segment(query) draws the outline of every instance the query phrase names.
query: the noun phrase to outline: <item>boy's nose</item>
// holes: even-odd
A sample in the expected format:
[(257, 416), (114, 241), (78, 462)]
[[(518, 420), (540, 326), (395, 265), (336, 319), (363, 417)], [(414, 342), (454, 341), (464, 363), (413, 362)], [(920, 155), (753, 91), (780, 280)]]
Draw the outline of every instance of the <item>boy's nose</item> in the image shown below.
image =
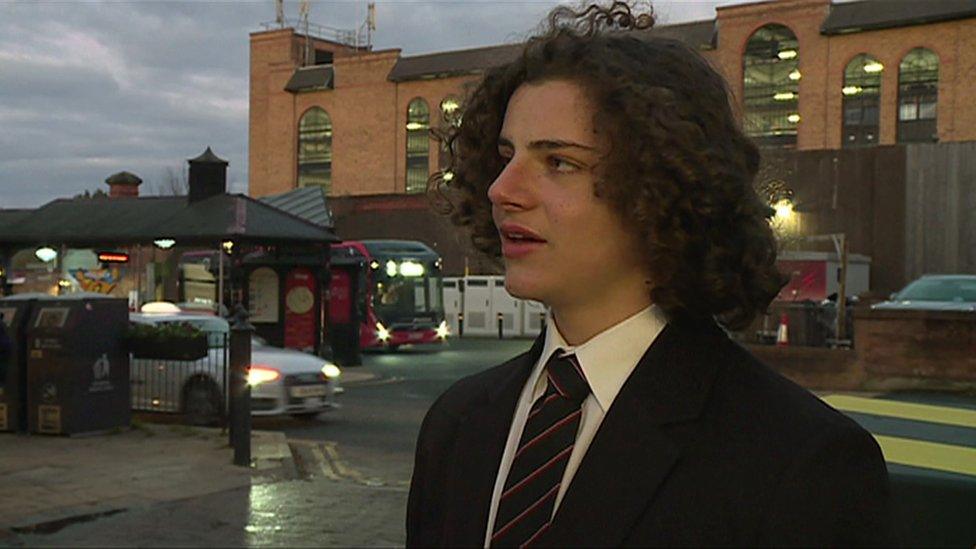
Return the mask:
[(524, 184), (525, 178), (522, 169), (516, 161), (512, 158), (488, 189), (488, 198), (494, 207), (525, 207), (531, 199)]

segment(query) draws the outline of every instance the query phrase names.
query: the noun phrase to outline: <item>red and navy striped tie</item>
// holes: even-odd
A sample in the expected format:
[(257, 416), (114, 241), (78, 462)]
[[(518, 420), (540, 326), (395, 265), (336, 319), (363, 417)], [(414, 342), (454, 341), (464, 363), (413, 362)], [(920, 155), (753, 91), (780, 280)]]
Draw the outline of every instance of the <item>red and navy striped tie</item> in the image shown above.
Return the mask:
[(499, 502), (490, 545), (494, 547), (530, 546), (549, 527), (555, 503), (565, 469), (574, 445), (580, 421), (582, 403), (591, 391), (574, 354), (559, 357), (560, 349), (551, 357), (546, 366), (547, 390), (532, 406)]

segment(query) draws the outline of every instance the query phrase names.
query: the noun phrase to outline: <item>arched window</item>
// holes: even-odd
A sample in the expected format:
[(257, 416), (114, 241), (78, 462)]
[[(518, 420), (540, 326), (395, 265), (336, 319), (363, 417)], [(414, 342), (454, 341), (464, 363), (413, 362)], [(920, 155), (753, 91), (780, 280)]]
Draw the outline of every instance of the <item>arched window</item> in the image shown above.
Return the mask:
[(850, 61), (845, 69), (843, 86), (841, 91), (843, 99), (843, 147), (854, 147), (878, 144), (880, 96), (883, 66), (878, 60), (867, 54), (859, 54)]
[(796, 146), (797, 126), (800, 120), (798, 107), (800, 78), (798, 41), (791, 29), (779, 24), (769, 24), (758, 29), (747, 41), (743, 61), (745, 131), (761, 146)]
[(914, 48), (902, 60), (899, 67), (898, 111), (897, 142), (931, 142), (937, 140), (937, 107), (939, 60), (935, 53), (925, 48)]
[[(440, 104), (441, 117), (444, 126), (460, 127), (462, 112), (462, 108), (461, 100), (457, 97), (453, 95), (449, 95), (442, 100)], [(448, 167), (449, 156), (446, 141), (440, 142), (439, 165), (441, 169)]]
[(406, 149), (406, 193), (421, 193), (426, 191), (427, 181), (429, 174), (429, 138), (430, 118), (428, 105), (423, 99), (417, 98), (409, 103), (408, 107), (406, 128), (407, 132)]
[(324, 109), (317, 107), (312, 107), (302, 116), (299, 123), (298, 140), (298, 187), (317, 185), (323, 186), (327, 193), (331, 190), (332, 125), (330, 117)]

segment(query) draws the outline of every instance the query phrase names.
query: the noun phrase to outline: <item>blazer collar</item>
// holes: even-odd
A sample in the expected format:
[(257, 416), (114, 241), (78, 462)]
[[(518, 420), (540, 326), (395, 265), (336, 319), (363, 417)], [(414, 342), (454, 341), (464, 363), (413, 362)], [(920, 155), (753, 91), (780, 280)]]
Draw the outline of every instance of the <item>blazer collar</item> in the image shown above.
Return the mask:
[(693, 420), (702, 412), (721, 357), (716, 351), (725, 338), (715, 324), (693, 326), (670, 323), (642, 358), (610, 408), (572, 480), (549, 529), (537, 541), (538, 546), (616, 546), (622, 544), (681, 455), (681, 448), (669, 439), (662, 427), (671, 423)]

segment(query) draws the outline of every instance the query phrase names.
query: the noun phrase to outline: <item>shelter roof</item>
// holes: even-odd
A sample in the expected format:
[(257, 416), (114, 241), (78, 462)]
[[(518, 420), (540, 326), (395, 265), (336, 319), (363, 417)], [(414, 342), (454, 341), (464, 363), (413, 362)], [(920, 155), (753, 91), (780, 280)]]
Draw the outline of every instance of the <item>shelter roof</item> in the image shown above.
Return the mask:
[(976, 0), (864, 0), (858, 2), (831, 4), (830, 12), (821, 27), (822, 34), (839, 34), (931, 23), (972, 17), (976, 17)]
[(147, 243), (160, 238), (172, 238), (181, 244), (208, 243), (226, 239), (250, 242), (283, 242), (326, 243), (339, 241), (332, 231), (243, 195), (235, 194), (221, 194), (188, 205), (186, 197), (156, 197), (101, 199), (62, 199), (53, 201), (10, 223), (0, 220), (0, 244), (32, 244), (101, 245)]
[(330, 229), (334, 227), (331, 211), (328, 207), (327, 199), (324, 188), (317, 186), (310, 186), (279, 194), (261, 197), (258, 200), (285, 212), (303, 219), (321, 227), (325, 227)]

